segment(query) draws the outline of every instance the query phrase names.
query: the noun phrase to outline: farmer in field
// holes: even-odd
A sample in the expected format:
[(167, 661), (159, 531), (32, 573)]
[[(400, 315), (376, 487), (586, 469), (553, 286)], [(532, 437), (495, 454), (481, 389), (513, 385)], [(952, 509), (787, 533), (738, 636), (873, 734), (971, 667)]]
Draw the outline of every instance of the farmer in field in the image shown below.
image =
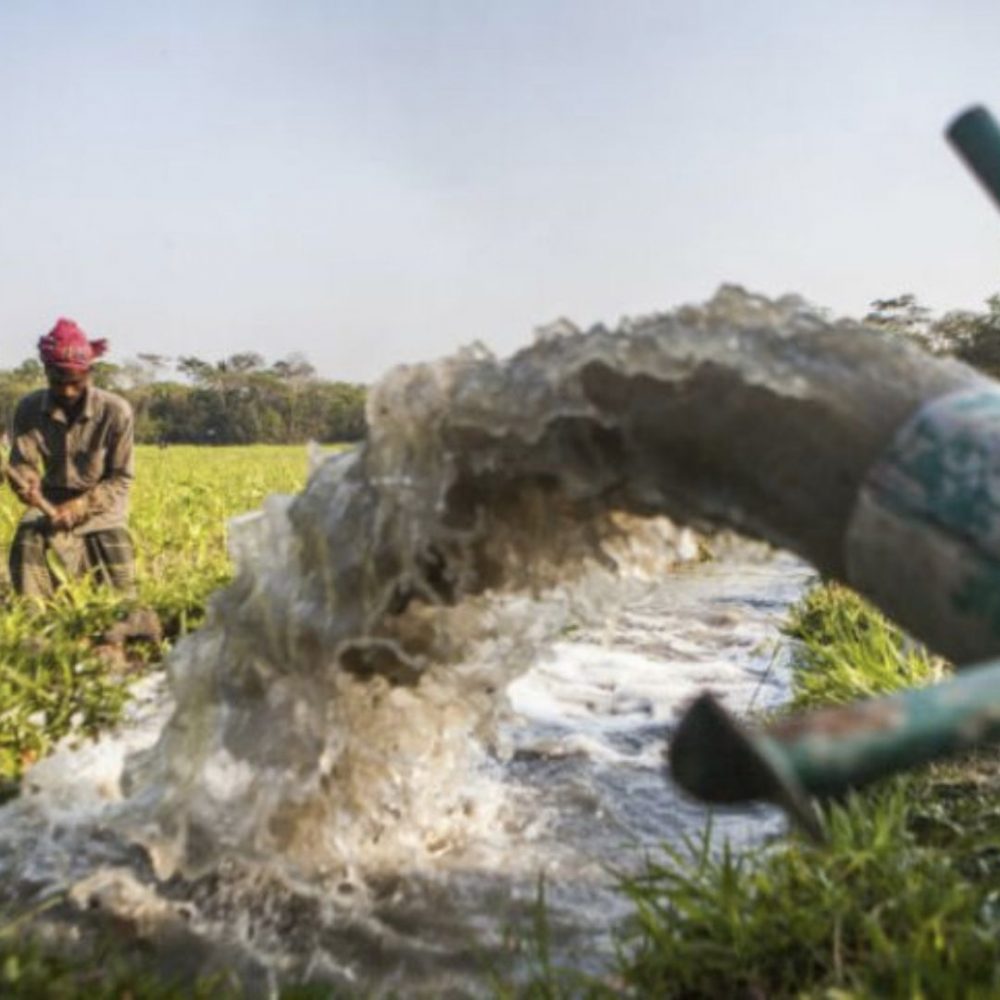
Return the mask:
[(29, 510), (23, 515), (12, 543), (9, 562), (12, 583), (19, 593), (44, 599), (52, 596), (59, 580), (50, 563), (50, 552), (70, 579), (88, 573), (126, 594), (135, 591), (134, 549), (127, 528), (128, 495), (133, 476), (133, 415), (128, 401), (91, 383), (91, 364), (107, 350), (105, 340), (90, 341), (73, 320), (60, 319), (52, 330), (38, 341), (40, 357), (45, 369), (49, 388), (35, 391), (20, 399), (13, 418), (11, 452), (6, 474), (11, 487)]

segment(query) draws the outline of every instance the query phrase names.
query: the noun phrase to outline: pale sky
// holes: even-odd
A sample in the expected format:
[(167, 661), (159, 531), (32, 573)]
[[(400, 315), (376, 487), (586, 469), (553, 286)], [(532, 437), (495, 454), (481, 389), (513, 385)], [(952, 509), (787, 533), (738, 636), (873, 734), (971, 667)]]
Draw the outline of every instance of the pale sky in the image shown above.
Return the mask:
[(150, 351), (216, 360), (236, 351), (255, 350), (271, 360), (301, 351), (327, 377), (369, 381), (396, 363), (434, 358), (477, 339), (504, 355), (531, 341), (532, 327), (565, 315), (583, 326), (702, 300), (724, 281), (773, 295), (793, 291), (837, 312), (860, 315), (872, 299), (911, 290), (936, 310), (977, 306), (1000, 287), (1000, 216), (941, 137), (949, 120), (972, 103), (984, 103), (1000, 115), (1000, 4), (994, 0), (669, 2), (665, 0), (206, 0), (155, 4), (82, 0), (0, 0), (0, 368), (19, 363), (61, 314), (111, 341), (111, 361)]

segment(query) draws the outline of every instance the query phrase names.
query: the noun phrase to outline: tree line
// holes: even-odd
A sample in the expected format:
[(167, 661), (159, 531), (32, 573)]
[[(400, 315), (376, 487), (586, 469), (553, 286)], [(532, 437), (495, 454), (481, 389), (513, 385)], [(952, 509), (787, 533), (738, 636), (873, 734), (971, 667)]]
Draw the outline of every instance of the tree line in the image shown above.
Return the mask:
[[(120, 364), (97, 361), (92, 370), (94, 383), (123, 395), (133, 405), (137, 441), (144, 443), (187, 443), (206, 444), (297, 443), (314, 440), (325, 443), (357, 441), (365, 435), (365, 387), (358, 384), (322, 379), (304, 357), (297, 355), (268, 364), (261, 355), (245, 351), (214, 363), (192, 356), (173, 359), (157, 354), (141, 354)], [(41, 362), (30, 358), (11, 370), (0, 370), (0, 420), (9, 428), (17, 401), (27, 393), (46, 384)]]
[[(351, 442), (365, 435), (365, 386), (321, 379), (303, 355), (293, 355), (269, 364), (255, 352), (243, 352), (213, 363), (191, 355), (174, 359), (155, 354), (142, 354), (119, 365), (101, 361), (93, 366), (94, 383), (124, 395), (132, 404), (136, 419), (136, 439), (144, 443), (246, 444), (254, 443)], [(1000, 293), (987, 298), (984, 310), (954, 310), (937, 317), (911, 293), (874, 301), (862, 321), (873, 330), (914, 340), (932, 354), (953, 356), (1000, 380)], [(8, 428), (19, 397), (45, 384), (41, 362), (30, 358), (11, 370), (0, 370), (0, 421)]]
[(902, 336), (912, 340), (933, 354), (953, 356), (993, 378), (1000, 379), (1000, 292), (985, 299), (985, 310), (953, 310), (937, 317), (910, 292), (891, 298), (875, 300), (863, 321), (868, 326), (895, 336)]

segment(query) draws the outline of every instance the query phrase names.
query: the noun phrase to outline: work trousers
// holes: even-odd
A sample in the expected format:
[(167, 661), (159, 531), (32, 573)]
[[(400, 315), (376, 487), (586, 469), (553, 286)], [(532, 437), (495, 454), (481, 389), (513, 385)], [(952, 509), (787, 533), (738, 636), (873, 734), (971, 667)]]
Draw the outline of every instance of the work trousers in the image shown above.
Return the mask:
[(114, 528), (77, 535), (64, 531), (53, 532), (45, 522), (22, 522), (15, 533), (9, 556), (11, 582), (18, 593), (43, 599), (51, 598), (59, 584), (61, 574), (70, 579), (76, 579), (88, 573), (93, 574), (98, 581), (130, 596), (135, 594), (135, 556), (131, 538), (126, 528)]

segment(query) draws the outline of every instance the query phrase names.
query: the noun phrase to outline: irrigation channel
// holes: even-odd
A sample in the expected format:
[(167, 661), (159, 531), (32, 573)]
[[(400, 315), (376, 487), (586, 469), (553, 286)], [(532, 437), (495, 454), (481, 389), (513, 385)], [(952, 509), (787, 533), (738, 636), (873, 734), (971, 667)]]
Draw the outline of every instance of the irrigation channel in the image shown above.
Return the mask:
[[(24, 793), (0, 813), (0, 866), (5, 906), (37, 909), (36, 924), (54, 934), (106, 924), (152, 942), (156, 960), (173, 973), (227, 966), (262, 996), (279, 980), (311, 977), (366, 991), (435, 995), (483, 993), (490, 964), (510, 973), (507, 928), (529, 917), (543, 873), (556, 956), (596, 971), (610, 950), (609, 931), (623, 913), (609, 870), (633, 870), (655, 845), (701, 829), (705, 813), (675, 796), (663, 773), (663, 750), (677, 711), (698, 688), (711, 685), (738, 712), (779, 702), (786, 681), (776, 626), (811, 574), (803, 561), (735, 546), (713, 562), (687, 564), (690, 542), (671, 525), (723, 523), (799, 553), (833, 576), (843, 573), (842, 537), (863, 475), (899, 423), (920, 399), (976, 380), (963, 366), (925, 365), (918, 354), (816, 316), (794, 298), (771, 302), (728, 288), (704, 306), (583, 334), (546, 338), (504, 362), (476, 348), (437, 363), (395, 370), (371, 391), (368, 440), (361, 449), (323, 462), (299, 497), (269, 499), (262, 512), (233, 526), (236, 581), (214, 598), (207, 623), (171, 654), (165, 687), (151, 683), (128, 728), (92, 747), (57, 754), (29, 772)], [(721, 817), (716, 833), (748, 844), (780, 828), (774, 814), (753, 810)]]
[[(705, 809), (681, 798), (664, 776), (664, 749), (678, 710), (695, 692), (709, 685), (735, 711), (772, 708), (786, 693), (787, 667), (776, 627), (812, 573), (794, 557), (736, 544), (711, 563), (682, 563), (652, 579), (646, 565), (623, 565), (614, 580), (601, 570), (579, 584), (576, 596), (563, 591), (508, 603), (509, 626), (534, 631), (539, 617), (565, 624), (507, 691), (509, 703), (490, 741), (443, 765), (429, 749), (419, 828), (388, 831), (392, 848), (355, 846), (348, 866), (331, 857), (306, 878), (281, 856), (243, 854), (222, 860), (208, 874), (159, 882), (139, 852), (129, 850), (115, 830), (122, 808), (121, 773), (126, 756), (154, 743), (173, 706), (163, 677), (143, 682), (125, 727), (91, 745), (61, 750), (31, 771), (23, 797), (0, 811), (0, 854), (8, 893), (18, 884), (22, 908), (68, 888), (71, 902), (41, 915), (66, 929), (97, 920), (155, 942), (164, 971), (196, 971), (230, 965), (262, 996), (276, 977), (326, 979), (347, 987), (406, 995), (483, 995), (490, 969), (511, 975), (511, 929), (530, 930), (541, 876), (556, 958), (596, 973), (610, 957), (611, 932), (627, 912), (612, 873), (639, 870), (647, 853), (704, 829)], [(719, 811), (714, 818), (714, 836), (746, 846), (780, 830), (784, 823), (772, 810)], [(238, 774), (212, 779), (239, 784)], [(691, 544), (681, 535), (680, 556)]]

